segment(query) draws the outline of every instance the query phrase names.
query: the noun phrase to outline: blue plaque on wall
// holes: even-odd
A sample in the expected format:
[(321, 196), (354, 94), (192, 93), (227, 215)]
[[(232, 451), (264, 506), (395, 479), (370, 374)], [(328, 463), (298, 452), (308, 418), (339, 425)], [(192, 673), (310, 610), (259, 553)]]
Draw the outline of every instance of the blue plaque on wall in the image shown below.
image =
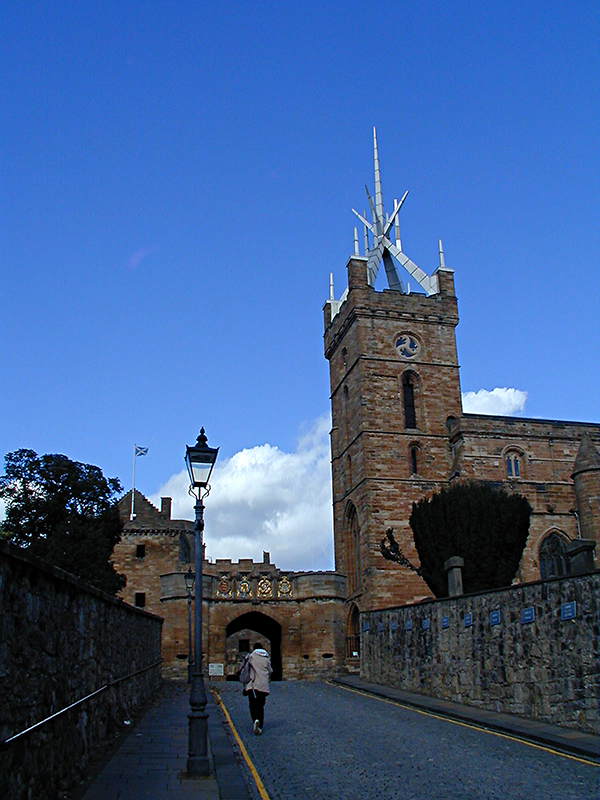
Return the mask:
[(577, 616), (576, 601), (572, 601), (561, 605), (561, 620), (567, 620), (573, 619)]
[(450, 623), (449, 616), (444, 616), (442, 619), (442, 628), (445, 629), (450, 627)]
[(492, 626), (499, 625), (501, 622), (501, 611), (499, 610), (495, 610), (490, 613), (490, 625)]
[(424, 630), (428, 630), (430, 627), (430, 619), (428, 618), (426, 618), (422, 620), (422, 629)]
[(406, 630), (411, 630), (412, 628), (412, 621), (411, 619), (407, 619), (406, 624)]
[(395, 620), (394, 619), (391, 623), (391, 631), (394, 632), (397, 630), (397, 621)]
[(368, 632), (370, 628), (369, 622), (368, 621), (364, 621), (363, 624), (363, 632)]
[(384, 624), (383, 622), (379, 622), (379, 632), (383, 632), (384, 628)]
[(535, 608), (533, 607), (522, 608), (522, 613), (521, 618), (522, 624), (532, 623), (535, 619)]
[(473, 622), (473, 617), (472, 612), (469, 612), (465, 614), (464, 619), (464, 628), (472, 626)]

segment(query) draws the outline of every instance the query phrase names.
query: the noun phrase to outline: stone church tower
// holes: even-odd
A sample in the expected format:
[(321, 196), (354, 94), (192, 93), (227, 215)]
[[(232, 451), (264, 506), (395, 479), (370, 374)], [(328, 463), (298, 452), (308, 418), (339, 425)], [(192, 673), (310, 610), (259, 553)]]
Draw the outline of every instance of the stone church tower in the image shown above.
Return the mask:
[[(403, 253), (397, 216), (406, 194), (389, 217), (384, 210), (376, 135), (374, 133), (375, 199), (368, 194), (372, 220), (356, 212), (364, 227), (365, 256), (360, 255), (357, 229), (354, 233), (354, 254), (348, 262), (348, 288), (339, 300), (334, 299), (332, 280), (324, 312), (326, 357), (329, 361), (332, 414), (331, 443), (336, 571), (347, 576), (347, 612), (348, 656), (359, 655), (359, 613), (414, 602), (432, 595), (424, 582), (416, 574), (383, 559), (379, 548), (387, 527), (392, 527), (405, 555), (415, 564), (419, 563), (409, 523), (412, 503), (449, 485), (452, 480), (470, 479), (485, 480), (525, 495), (533, 508), (530, 535), (518, 579), (527, 581), (568, 573), (568, 553), (574, 539), (582, 537), (577, 524), (577, 507), (581, 507), (580, 520), (592, 545), (600, 539), (600, 458), (592, 442), (600, 443), (600, 428), (598, 424), (463, 414), (455, 332), (459, 319), (453, 272), (446, 267), (441, 241), (439, 245), (439, 265), (432, 275), (426, 274)], [(389, 289), (375, 290), (375, 279), (383, 263)], [(418, 288), (414, 293), (401, 280), (397, 266), (404, 268)], [(574, 463), (583, 438), (582, 452)]]
[[(332, 460), (336, 570), (348, 575), (349, 597), (359, 610), (387, 607), (403, 600), (418, 600), (430, 594), (419, 577), (383, 560), (379, 545), (387, 527), (392, 525), (401, 541), (408, 544), (404, 554), (418, 562), (408, 524), (412, 503), (447, 484), (452, 462), (446, 419), (462, 413), (455, 330), (459, 317), (452, 270), (446, 268), (440, 242), (440, 264), (432, 276), (428, 276), (403, 253), (396, 221), (400, 204), (396, 203), (391, 220), (384, 214), (377, 148), (375, 137), (375, 204), (370, 198), (373, 214), (372, 224), (360, 217), (374, 242), (366, 256), (359, 256), (355, 231), (355, 253), (348, 263), (348, 290), (340, 301), (330, 298), (325, 307), (325, 354), (330, 364), (332, 416)], [(392, 254), (427, 293), (409, 293), (402, 284)], [(382, 292), (373, 289), (380, 259), (384, 263), (390, 288)], [(396, 230), (396, 244), (392, 244), (390, 234), (393, 224)]]
[[(332, 466), (334, 486), (334, 518), (336, 570), (347, 575), (351, 597), (355, 594), (369, 608), (392, 606), (398, 598), (398, 568), (382, 559), (379, 547), (388, 525), (404, 535), (413, 502), (447, 483), (452, 463), (446, 421), (449, 415), (461, 415), (461, 397), (455, 335), (458, 313), (452, 272), (440, 267), (436, 272), (440, 292), (431, 296), (393, 291), (375, 292), (368, 283), (367, 259), (354, 256), (348, 264), (348, 296), (340, 311), (331, 320), (331, 303), (326, 306), (325, 352), (330, 364), (332, 415)], [(416, 600), (429, 594), (419, 577), (403, 572), (403, 594)], [(415, 552), (405, 553), (414, 559)]]

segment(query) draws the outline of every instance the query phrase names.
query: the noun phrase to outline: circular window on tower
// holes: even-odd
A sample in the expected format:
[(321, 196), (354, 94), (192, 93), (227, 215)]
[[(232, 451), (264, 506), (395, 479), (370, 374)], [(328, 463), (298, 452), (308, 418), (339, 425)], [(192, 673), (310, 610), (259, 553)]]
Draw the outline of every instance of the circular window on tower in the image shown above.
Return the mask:
[(405, 358), (410, 359), (415, 357), (419, 353), (420, 347), (419, 341), (417, 339), (412, 333), (400, 333), (395, 339), (395, 347), (399, 355)]

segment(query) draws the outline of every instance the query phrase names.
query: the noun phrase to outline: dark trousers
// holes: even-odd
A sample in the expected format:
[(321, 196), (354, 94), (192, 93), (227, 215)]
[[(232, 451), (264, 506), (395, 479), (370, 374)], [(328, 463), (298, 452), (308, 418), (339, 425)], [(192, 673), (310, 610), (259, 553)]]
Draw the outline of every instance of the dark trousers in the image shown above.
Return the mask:
[(253, 690), (249, 690), (248, 694), (250, 713), (253, 721), (258, 720), (259, 726), (262, 730), (264, 723), (264, 710), (266, 699), (268, 695), (267, 693)]

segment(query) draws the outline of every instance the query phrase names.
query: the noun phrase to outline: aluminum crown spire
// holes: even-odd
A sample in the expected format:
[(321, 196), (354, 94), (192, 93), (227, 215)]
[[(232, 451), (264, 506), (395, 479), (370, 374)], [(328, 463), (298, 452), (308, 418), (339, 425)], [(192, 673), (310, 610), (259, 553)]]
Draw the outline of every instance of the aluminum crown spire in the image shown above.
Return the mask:
[(410, 274), (429, 295), (438, 293), (437, 277), (428, 275), (413, 262), (402, 252), (398, 225), (396, 225), (396, 245), (387, 236), (397, 220), (399, 211), (407, 196), (408, 190), (399, 202), (394, 204), (394, 210), (390, 218), (385, 214), (383, 200), (376, 129), (373, 129), (374, 147), (375, 194), (374, 202), (366, 186), (367, 195), (372, 215), (372, 223), (354, 209), (352, 210), (365, 226), (365, 242), (368, 242), (368, 230), (373, 235), (373, 246), (366, 252), (368, 281), (374, 287), (380, 264), (383, 261), (390, 289), (406, 293), (398, 272), (396, 261)]

